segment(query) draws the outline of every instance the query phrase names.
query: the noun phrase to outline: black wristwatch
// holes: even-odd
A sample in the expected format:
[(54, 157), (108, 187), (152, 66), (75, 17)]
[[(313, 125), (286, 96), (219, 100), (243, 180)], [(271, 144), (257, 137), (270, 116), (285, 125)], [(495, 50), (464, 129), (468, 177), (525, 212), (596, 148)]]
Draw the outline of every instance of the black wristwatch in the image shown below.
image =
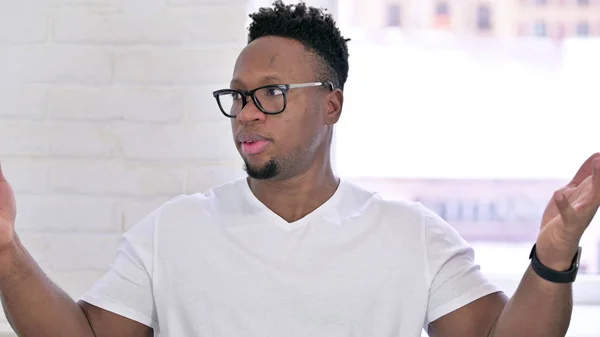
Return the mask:
[(578, 271), (579, 267), (582, 248), (579, 247), (578, 251), (574, 258), (570, 269), (566, 271), (556, 271), (545, 266), (540, 262), (536, 254), (536, 244), (534, 244), (529, 257), (531, 260), (531, 264), (532, 268), (536, 273), (540, 277), (550, 282), (557, 283), (571, 283), (575, 281)]

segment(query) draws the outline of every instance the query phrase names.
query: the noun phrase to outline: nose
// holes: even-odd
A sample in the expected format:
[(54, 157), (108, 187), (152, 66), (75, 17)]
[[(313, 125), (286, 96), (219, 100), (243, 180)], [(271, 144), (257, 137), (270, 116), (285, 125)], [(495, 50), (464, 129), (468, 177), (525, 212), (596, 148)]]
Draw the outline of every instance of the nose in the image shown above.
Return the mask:
[(236, 118), (237, 121), (243, 124), (246, 123), (250, 123), (258, 121), (263, 121), (266, 119), (266, 115), (256, 106), (252, 98), (248, 97), (246, 105), (242, 109), (237, 115)]

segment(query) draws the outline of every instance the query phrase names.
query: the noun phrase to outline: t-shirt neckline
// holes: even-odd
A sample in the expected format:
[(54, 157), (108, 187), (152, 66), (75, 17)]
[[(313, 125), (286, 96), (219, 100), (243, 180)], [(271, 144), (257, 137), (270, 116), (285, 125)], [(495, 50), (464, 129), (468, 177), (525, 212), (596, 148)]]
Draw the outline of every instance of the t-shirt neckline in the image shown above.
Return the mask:
[(238, 179), (238, 183), (244, 195), (253, 207), (259, 210), (260, 214), (269, 218), (272, 223), (286, 231), (290, 231), (305, 226), (309, 223), (316, 217), (325, 217), (338, 223), (339, 214), (337, 210), (338, 206), (346, 188), (346, 183), (344, 179), (339, 178), (338, 186), (332, 196), (316, 209), (302, 218), (290, 223), (271, 210), (255, 196), (250, 187), (247, 177)]

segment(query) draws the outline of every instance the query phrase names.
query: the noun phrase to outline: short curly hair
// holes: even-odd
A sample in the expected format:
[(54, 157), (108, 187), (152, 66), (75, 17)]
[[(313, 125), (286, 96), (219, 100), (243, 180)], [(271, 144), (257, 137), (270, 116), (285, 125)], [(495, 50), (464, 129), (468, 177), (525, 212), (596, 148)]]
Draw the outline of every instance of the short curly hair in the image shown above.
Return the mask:
[(349, 67), (347, 42), (350, 40), (344, 38), (331, 15), (326, 13), (324, 9), (308, 6), (303, 2), (286, 6), (282, 0), (276, 0), (271, 7), (264, 7), (249, 16), (253, 20), (249, 26), (248, 43), (265, 36), (275, 36), (293, 39), (303, 44), (306, 48), (320, 57), (317, 71), (320, 77), (319, 81), (330, 81), (337, 88), (343, 89), (348, 76)]

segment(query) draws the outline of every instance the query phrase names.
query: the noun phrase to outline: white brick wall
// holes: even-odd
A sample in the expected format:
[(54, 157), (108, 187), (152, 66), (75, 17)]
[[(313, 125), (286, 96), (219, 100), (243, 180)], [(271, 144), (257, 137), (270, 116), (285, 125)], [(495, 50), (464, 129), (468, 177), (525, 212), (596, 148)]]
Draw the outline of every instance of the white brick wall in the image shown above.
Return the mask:
[(19, 232), (30, 251), (52, 278), (75, 298), (81, 295), (110, 265), (123, 232), (156, 206), (178, 194), (195, 192), (242, 175), (241, 164), (231, 140), (229, 122), (219, 113), (210, 91), (227, 84), (236, 57), (245, 40), (246, 0), (0, 0), (0, 155), (6, 175), (15, 188), (19, 210), (17, 225)]

